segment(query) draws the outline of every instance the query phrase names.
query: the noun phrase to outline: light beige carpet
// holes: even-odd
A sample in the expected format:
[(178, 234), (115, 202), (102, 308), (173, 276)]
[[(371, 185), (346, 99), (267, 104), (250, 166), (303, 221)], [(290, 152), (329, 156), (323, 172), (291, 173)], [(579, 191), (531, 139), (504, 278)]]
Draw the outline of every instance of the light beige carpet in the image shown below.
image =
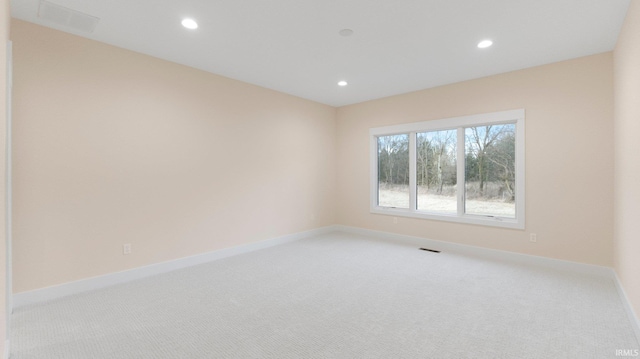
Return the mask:
[(334, 233), (257, 251), (154, 277), (16, 310), (13, 316), (12, 359), (53, 359), (268, 358), (287, 359), (316, 358), (457, 358), (594, 358), (615, 358), (616, 350), (640, 348), (612, 280), (528, 265), (521, 265), (444, 252), (439, 254), (418, 250), (416, 246), (371, 239), (347, 234)]

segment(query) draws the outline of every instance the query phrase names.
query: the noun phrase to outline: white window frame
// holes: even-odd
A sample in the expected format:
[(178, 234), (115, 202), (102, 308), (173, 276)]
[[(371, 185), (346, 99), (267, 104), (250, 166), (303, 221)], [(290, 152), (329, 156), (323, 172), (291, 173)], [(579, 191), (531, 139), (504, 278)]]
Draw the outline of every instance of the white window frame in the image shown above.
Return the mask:
[[(374, 128), (370, 128), (370, 213), (407, 217), (491, 226), (518, 229), (525, 229), (525, 109), (513, 110), (465, 116)], [(515, 164), (516, 177), (515, 182), (516, 191), (515, 195), (516, 211), (515, 218), (509, 218), (493, 216), (465, 214), (464, 209), (465, 193), (464, 186), (458, 186), (457, 197), (457, 214), (443, 214), (431, 212), (418, 211), (417, 206), (416, 165), (416, 133), (423, 132), (457, 129), (457, 183), (461, 184), (465, 183), (465, 140), (464, 127), (512, 123), (516, 125)], [(383, 207), (378, 205), (378, 136), (409, 134), (410, 187), (410, 208)]]

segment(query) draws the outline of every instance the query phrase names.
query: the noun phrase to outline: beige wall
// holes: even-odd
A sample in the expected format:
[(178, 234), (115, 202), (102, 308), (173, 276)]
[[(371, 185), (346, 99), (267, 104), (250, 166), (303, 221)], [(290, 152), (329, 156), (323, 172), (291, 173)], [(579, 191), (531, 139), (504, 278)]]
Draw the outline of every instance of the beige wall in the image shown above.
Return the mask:
[(640, 151), (640, 1), (632, 1), (614, 53), (615, 92), (615, 268), (636, 313), (640, 315)]
[[(336, 223), (593, 264), (613, 265), (613, 54), (606, 53), (340, 108), (333, 108), (20, 21), (14, 20), (12, 30), (15, 62), (14, 119), (14, 290), (20, 292), (328, 225)], [(394, 225), (391, 217), (369, 214), (369, 128), (517, 108), (526, 109), (527, 220), (526, 231), (404, 218)], [(123, 243), (133, 243), (133, 255), (122, 256)], [(530, 243), (528, 233), (538, 233), (538, 243)]]
[[(333, 214), (335, 175), (335, 109), (330, 107), (28, 23), (14, 20), (11, 33), (14, 44), (14, 290), (20, 292), (141, 266), (329, 225), (335, 222)], [(123, 243), (132, 243), (133, 254), (122, 256)]]
[[(613, 208), (613, 86), (612, 53), (597, 55), (460, 83), (344, 107), (338, 109), (338, 220), (340, 224), (516, 252), (600, 265), (612, 266)], [(526, 231), (399, 217), (398, 224), (393, 224), (393, 217), (369, 213), (369, 128), (373, 127), (513, 109), (526, 109)], [(528, 242), (529, 233), (537, 233), (537, 243)]]
[(6, 45), (9, 40), (10, 10), (9, 1), (5, 0), (0, 0), (0, 37), (1, 41), (0, 48), (0, 356), (4, 355), (6, 331), (6, 325), (7, 321), (5, 308), (6, 304), (6, 219), (6, 194), (5, 190), (6, 180), (6, 153), (7, 95), (7, 79), (6, 75), (7, 61)]

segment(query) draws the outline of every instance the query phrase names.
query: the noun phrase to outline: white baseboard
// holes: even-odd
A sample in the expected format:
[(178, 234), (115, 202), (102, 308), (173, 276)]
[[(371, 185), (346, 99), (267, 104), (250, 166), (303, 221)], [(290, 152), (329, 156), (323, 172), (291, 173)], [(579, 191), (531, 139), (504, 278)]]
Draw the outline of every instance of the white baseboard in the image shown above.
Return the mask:
[[(14, 294), (13, 299), (14, 308), (17, 308), (87, 291), (106, 287), (176, 270), (270, 247), (332, 232), (341, 232), (410, 244), (422, 247), (427, 247), (438, 250), (466, 255), (479, 256), (490, 259), (534, 265), (580, 273), (610, 279), (614, 281), (640, 343), (640, 325), (637, 318), (615, 273), (612, 268), (504, 251), (449, 242), (341, 225), (334, 225), (284, 236), (179, 259), (90, 278), (31, 291)], [(5, 347), (5, 358), (8, 358), (8, 342)]]
[(616, 272), (612, 270), (612, 276), (614, 280), (620, 297), (624, 307), (630, 320), (632, 326), (634, 330), (638, 343), (640, 343), (640, 322), (629, 300)]
[(76, 281), (20, 293), (13, 294), (13, 307), (18, 308), (28, 305), (39, 303), (66, 296), (102, 288), (172, 271), (229, 257), (294, 241), (335, 231), (333, 225), (303, 232), (296, 233), (275, 238), (210, 252), (160, 263), (145, 266)]
[(339, 225), (334, 227), (335, 230), (358, 235), (402, 242), (438, 250), (470, 255), (479, 256), (496, 260), (503, 260), (539, 266), (588, 275), (600, 278), (610, 279), (614, 282), (621, 300), (626, 311), (638, 341), (640, 344), (640, 322), (632, 307), (617, 275), (613, 268), (568, 261), (544, 257), (523, 254), (454, 243), (392, 233)]
[(489, 259), (496, 260), (514, 262), (521, 264), (527, 264), (562, 270), (575, 272), (603, 278), (612, 278), (612, 269), (607, 267), (544, 257), (474, 246), (425, 238), (398, 234), (354, 227), (338, 225), (334, 226), (335, 230), (358, 235), (407, 243), (422, 247), (427, 247), (445, 252), (449, 252), (466, 255), (479, 256)]

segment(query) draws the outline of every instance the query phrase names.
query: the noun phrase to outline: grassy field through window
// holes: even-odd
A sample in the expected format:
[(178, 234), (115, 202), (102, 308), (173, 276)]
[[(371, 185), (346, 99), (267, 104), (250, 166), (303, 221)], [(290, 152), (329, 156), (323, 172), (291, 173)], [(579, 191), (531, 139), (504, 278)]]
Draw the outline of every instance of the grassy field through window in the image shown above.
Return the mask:
[[(507, 201), (498, 197), (494, 197), (490, 199), (467, 199), (465, 207), (468, 214), (483, 214), (487, 213), (510, 218), (515, 217), (515, 203)], [(444, 195), (419, 190), (417, 194), (418, 208), (422, 211), (428, 212), (449, 213), (453, 214), (457, 213), (457, 201), (454, 188), (452, 188), (453, 195), (446, 194)], [(405, 208), (409, 208), (409, 185), (387, 185), (381, 182), (379, 190), (379, 202), (384, 203), (386, 207)], [(499, 186), (492, 183), (485, 184), (488, 188), (497, 187)], [(479, 183), (471, 183), (470, 186), (479, 186)]]

